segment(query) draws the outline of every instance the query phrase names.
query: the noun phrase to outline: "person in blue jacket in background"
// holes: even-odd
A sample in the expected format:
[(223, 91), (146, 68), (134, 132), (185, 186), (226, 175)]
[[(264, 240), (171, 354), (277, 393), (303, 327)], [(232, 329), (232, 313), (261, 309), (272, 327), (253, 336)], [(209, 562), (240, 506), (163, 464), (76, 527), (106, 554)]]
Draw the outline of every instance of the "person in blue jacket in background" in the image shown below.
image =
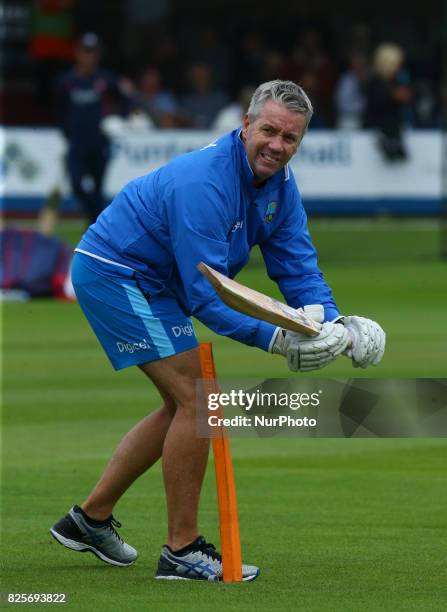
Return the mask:
[(94, 32), (88, 32), (81, 37), (75, 49), (75, 63), (73, 68), (61, 75), (55, 85), (55, 103), (58, 122), (68, 146), (66, 162), (72, 190), (90, 223), (94, 223), (104, 207), (103, 180), (110, 155), (110, 144), (107, 136), (102, 128), (102, 121), (107, 114), (116, 113), (124, 116), (128, 114), (131, 100), (131, 83), (111, 71), (100, 67), (102, 51), (98, 37)]
[[(133, 482), (162, 456), (168, 515), (168, 537), (160, 557), (156, 577), (160, 579), (186, 579), (217, 580), (222, 578), (221, 554), (199, 534), (197, 521), (199, 498), (208, 456), (209, 440), (196, 438), (196, 382), (201, 376), (197, 339), (190, 319), (192, 315), (217, 333), (254, 347), (286, 357), (290, 370), (304, 372), (324, 367), (345, 352), (357, 368), (378, 364), (383, 355), (386, 335), (377, 323), (359, 316), (342, 317), (317, 264), (317, 256), (308, 233), (306, 216), (296, 183), (288, 163), (300, 145), (314, 110), (304, 90), (293, 82), (277, 80), (261, 84), (254, 93), (242, 127), (195, 151), (182, 155), (157, 170), (129, 182), (83, 236), (74, 258), (72, 280), (80, 305), (115, 369), (136, 365), (157, 385), (164, 406), (143, 419), (124, 437), (97, 485), (81, 506), (75, 506), (50, 531), (59, 542), (75, 550), (91, 550), (104, 561), (117, 565), (129, 565), (137, 558), (137, 551), (118, 537), (112, 512), (116, 502)], [(251, 247), (259, 245), (270, 277), (276, 281), (289, 306), (302, 309), (324, 325), (320, 334), (312, 339), (236, 312), (225, 305), (196, 267), (201, 260), (232, 278), (247, 264)], [(243, 564), (243, 580), (250, 581), (259, 575), (258, 567)]]

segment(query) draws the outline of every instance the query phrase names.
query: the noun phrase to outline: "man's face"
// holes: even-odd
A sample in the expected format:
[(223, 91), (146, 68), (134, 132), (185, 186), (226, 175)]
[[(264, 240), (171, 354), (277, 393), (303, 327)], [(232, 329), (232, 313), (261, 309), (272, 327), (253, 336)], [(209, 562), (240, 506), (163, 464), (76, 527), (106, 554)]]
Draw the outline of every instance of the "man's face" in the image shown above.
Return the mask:
[(251, 123), (247, 113), (244, 117), (242, 134), (248, 160), (255, 177), (255, 185), (259, 185), (287, 164), (297, 150), (304, 133), (305, 121), (305, 116), (301, 113), (291, 111), (282, 104), (269, 100), (264, 104), (258, 118)]
[(79, 45), (76, 51), (76, 64), (78, 69), (83, 73), (90, 73), (96, 70), (99, 63), (100, 57), (100, 53), (99, 49), (95, 48), (91, 48)]

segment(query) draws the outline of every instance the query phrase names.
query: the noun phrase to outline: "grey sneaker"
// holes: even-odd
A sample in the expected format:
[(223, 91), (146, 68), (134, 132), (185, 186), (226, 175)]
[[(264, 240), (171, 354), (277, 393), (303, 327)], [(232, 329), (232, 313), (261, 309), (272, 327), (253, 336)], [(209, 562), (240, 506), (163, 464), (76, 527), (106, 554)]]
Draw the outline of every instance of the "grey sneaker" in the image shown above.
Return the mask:
[[(199, 536), (194, 542), (180, 551), (174, 554), (168, 545), (163, 546), (156, 574), (156, 579), (179, 580), (204, 580), (214, 582), (222, 580), (222, 563), (221, 556), (216, 550), (213, 544), (207, 543), (203, 537)], [(259, 567), (242, 564), (242, 577), (243, 581), (251, 581), (257, 578), (260, 572)]]
[(114, 527), (121, 527), (120, 523), (112, 516), (104, 522), (94, 526), (87, 522), (79, 506), (75, 506), (50, 529), (51, 534), (61, 544), (70, 549), (81, 552), (91, 552), (103, 561), (116, 566), (126, 566), (131, 564), (136, 560), (138, 555), (135, 549), (123, 541)]

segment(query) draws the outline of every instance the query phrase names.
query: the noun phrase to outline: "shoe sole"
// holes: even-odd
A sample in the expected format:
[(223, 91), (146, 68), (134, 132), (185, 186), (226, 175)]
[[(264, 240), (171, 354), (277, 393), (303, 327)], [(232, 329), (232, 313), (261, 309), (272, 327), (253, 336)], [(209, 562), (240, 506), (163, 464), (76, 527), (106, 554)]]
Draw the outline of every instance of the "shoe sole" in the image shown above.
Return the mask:
[[(154, 579), (161, 580), (175, 580), (192, 581), (215, 582), (222, 582), (222, 580), (212, 580), (196, 578), (188, 578), (180, 576), (174, 575), (156, 575)], [(250, 582), (254, 580), (258, 577), (260, 572), (252, 576), (249, 576), (242, 579), (243, 582)]]
[(98, 558), (104, 562), (111, 565), (123, 567), (128, 566), (133, 564), (136, 559), (132, 561), (126, 563), (117, 561), (108, 557), (103, 553), (97, 549), (89, 545), (72, 540), (67, 538), (63, 536), (53, 529), (50, 529), (50, 533), (58, 543), (69, 549), (79, 552), (91, 552)]
[(171, 575), (173, 576), (155, 576), (155, 579), (160, 580), (173, 580), (190, 581), (195, 579), (184, 578), (186, 577), (177, 576)]

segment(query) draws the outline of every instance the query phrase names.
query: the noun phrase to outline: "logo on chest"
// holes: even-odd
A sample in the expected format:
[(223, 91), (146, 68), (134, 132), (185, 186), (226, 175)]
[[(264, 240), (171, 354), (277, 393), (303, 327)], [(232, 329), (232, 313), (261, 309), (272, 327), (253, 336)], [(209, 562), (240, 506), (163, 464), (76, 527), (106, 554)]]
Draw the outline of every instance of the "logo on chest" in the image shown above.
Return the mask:
[(276, 213), (277, 207), (278, 206), (277, 202), (273, 201), (268, 204), (264, 218), (264, 222), (267, 223), (271, 223)]
[(243, 228), (244, 221), (242, 220), (238, 220), (234, 225), (231, 231), (232, 231), (232, 233), (236, 232), (238, 230)]

